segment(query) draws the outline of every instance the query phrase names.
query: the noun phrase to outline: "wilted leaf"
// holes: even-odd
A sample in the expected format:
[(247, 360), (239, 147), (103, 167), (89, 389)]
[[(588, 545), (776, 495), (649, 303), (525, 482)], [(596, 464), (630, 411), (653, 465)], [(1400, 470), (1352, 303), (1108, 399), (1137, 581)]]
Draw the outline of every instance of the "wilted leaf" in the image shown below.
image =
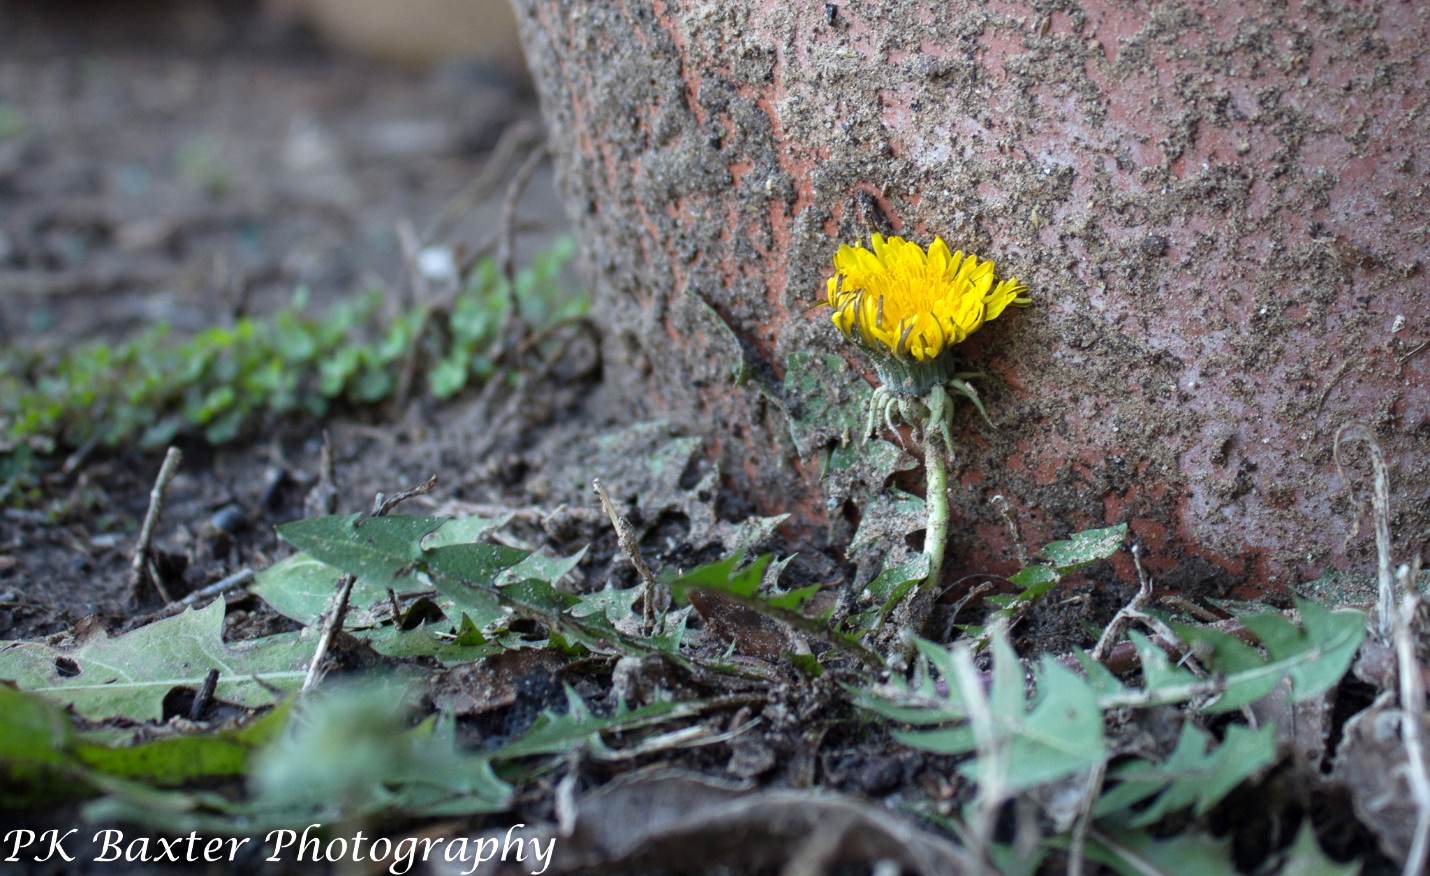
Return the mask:
[(882, 665), (882, 659), (862, 645), (856, 638), (832, 629), (824, 618), (805, 615), (799, 610), (804, 602), (819, 591), (819, 584), (773, 594), (759, 592), (766, 566), (772, 558), (768, 555), (758, 558), (742, 569), (736, 570), (744, 557), (739, 552), (722, 560), (699, 567), (674, 579), (669, 584), (672, 596), (677, 600), (691, 600), (699, 593), (708, 593), (762, 616), (778, 621), (790, 627), (855, 655), (872, 667)]
[(43, 694), (72, 707), (79, 714), (96, 721), (117, 715), (139, 721), (158, 721), (161, 717), (165, 693), (177, 686), (199, 687), (210, 669), (220, 670), (214, 697), (251, 708), (276, 702), (275, 690), (295, 690), (301, 683), (314, 645), (292, 633), (229, 644), (221, 640), (225, 604), (219, 599), (203, 609), (193, 609), (112, 638), (100, 631), (72, 648), (60, 648), (37, 642), (0, 642), (0, 678), (12, 680), (21, 688)]
[[(1336, 752), (1334, 778), (1349, 794), (1355, 814), (1373, 833), (1382, 851), (1398, 863), (1404, 863), (1408, 858), (1417, 825), (1417, 809), (1409, 778), (1411, 767), (1401, 728), (1408, 717), (1403, 710), (1373, 706), (1351, 718), (1345, 726), (1343, 738)], [(1422, 720), (1421, 739), (1430, 737), (1430, 720)]]

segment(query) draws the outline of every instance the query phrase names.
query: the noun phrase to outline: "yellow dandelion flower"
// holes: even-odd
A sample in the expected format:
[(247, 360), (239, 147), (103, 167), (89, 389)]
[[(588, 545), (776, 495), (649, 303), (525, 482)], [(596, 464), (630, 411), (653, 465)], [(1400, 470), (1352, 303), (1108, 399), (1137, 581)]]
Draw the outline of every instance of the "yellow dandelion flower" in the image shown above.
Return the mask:
[(1008, 305), (1026, 306), (1031, 300), (1020, 295), (1027, 289), (1014, 278), (994, 283), (994, 264), (960, 252), (953, 252), (937, 237), (927, 251), (912, 241), (873, 234), (872, 251), (861, 246), (842, 245), (833, 259), (836, 273), (828, 282), (828, 304), (834, 308), (833, 322), (847, 336), (880, 358), (892, 357), (900, 363), (914, 365), (935, 361), (950, 347), (961, 342), (988, 321), (1000, 315)]

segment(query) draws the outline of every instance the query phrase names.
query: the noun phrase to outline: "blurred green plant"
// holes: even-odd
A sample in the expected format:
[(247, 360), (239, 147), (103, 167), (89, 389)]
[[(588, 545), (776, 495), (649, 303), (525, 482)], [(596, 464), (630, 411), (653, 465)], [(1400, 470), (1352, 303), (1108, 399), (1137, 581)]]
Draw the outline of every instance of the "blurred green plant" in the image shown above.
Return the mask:
[[(13, 347), (0, 350), (0, 501), (35, 464), (35, 455), (88, 444), (162, 446), (181, 433), (196, 433), (215, 445), (236, 439), (263, 424), (290, 417), (321, 417), (338, 407), (369, 407), (396, 398), (400, 392), (425, 390), (433, 399), (446, 400), (495, 372), (491, 352), (510, 305), (505, 280), (491, 259), (477, 263), (454, 298), (446, 306), (417, 306), (384, 319), (381, 294), (375, 291), (338, 304), (317, 316), (307, 313), (305, 292), (300, 289), (289, 306), (269, 315), (239, 318), (233, 325), (209, 327), (186, 339), (175, 338), (167, 325), (158, 325), (134, 338), (116, 343), (102, 341), (54, 349)], [(572, 238), (562, 236), (515, 276), (515, 298), (524, 322), (535, 333), (584, 314), (588, 298), (562, 282), (562, 271), (576, 250)], [(401, 386), (409, 361), (421, 365), (409, 387)]]

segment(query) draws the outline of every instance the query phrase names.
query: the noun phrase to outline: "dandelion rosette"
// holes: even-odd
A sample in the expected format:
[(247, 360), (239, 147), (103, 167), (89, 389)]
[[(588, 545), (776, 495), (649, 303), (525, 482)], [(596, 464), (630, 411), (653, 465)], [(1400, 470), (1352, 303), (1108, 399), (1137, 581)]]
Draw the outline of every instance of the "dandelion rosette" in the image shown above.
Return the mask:
[(871, 354), (887, 389), (901, 395), (919, 397), (953, 376), (945, 352), (1011, 306), (1027, 306), (1026, 286), (1011, 278), (995, 283), (993, 263), (959, 251), (952, 252), (939, 237), (926, 250), (910, 240), (873, 234), (871, 250), (861, 246), (842, 245), (834, 257), (835, 275), (828, 280), (828, 304), (834, 309), (833, 322), (848, 337)]

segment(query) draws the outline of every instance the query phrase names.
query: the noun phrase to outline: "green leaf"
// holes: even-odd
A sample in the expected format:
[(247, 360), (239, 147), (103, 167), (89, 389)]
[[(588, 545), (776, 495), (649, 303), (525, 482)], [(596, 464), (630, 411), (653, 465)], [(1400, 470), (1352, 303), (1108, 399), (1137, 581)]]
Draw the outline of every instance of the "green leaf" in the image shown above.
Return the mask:
[(466, 635), (459, 634), (453, 638), (438, 637), (429, 624), (410, 630), (402, 630), (390, 625), (358, 633), (378, 653), (394, 658), (432, 657), (447, 666), (469, 663), (507, 651), (507, 647), (499, 642), (483, 639), (470, 619), (463, 615), (467, 631)]
[(292, 699), (255, 718), (210, 732), (199, 732), (161, 737), (130, 745), (107, 745), (81, 741), (74, 749), (78, 761), (107, 775), (146, 780), (157, 786), (174, 786), (204, 778), (244, 775), (256, 751), (276, 740), (287, 723)]
[(1313, 602), (1297, 599), (1295, 603), (1302, 622), (1300, 628), (1277, 612), (1242, 616), (1239, 620), (1261, 640), (1267, 655), (1223, 632), (1203, 627), (1178, 625), (1175, 629), (1186, 642), (1210, 649), (1208, 668), (1225, 676), (1226, 692), (1206, 709), (1215, 712), (1230, 711), (1263, 698), (1284, 678), (1291, 679), (1293, 703), (1318, 696), (1338, 684), (1348, 670), (1365, 634), (1364, 614), (1353, 609), (1329, 610)]
[[(318, 623), (332, 599), (340, 573), (338, 569), (304, 553), (298, 553), (259, 571), (248, 589), (280, 614), (306, 625)], [(359, 606), (385, 596), (385, 589), (360, 578), (355, 584), (350, 599), (350, 605)], [(368, 625), (366, 613), (350, 610), (343, 626), (350, 630)]]
[(743, 552), (737, 552), (730, 557), (699, 567), (672, 580), (669, 585), (672, 597), (678, 601), (687, 600), (692, 591), (707, 591), (822, 640), (858, 657), (870, 666), (881, 666), (883, 661), (854, 637), (832, 629), (824, 618), (809, 617), (799, 611), (800, 606), (820, 589), (818, 585), (777, 593), (760, 593), (759, 589), (771, 556), (763, 555), (739, 571), (734, 571), (743, 558)]
[(402, 686), (395, 682), (339, 688), (305, 702), (304, 719), (275, 746), (263, 752), (254, 764), (251, 781), (254, 793), (251, 809), (258, 813), (302, 821), (310, 817), (338, 821), (399, 811), (411, 815), (461, 815), (500, 811), (509, 805), (511, 789), (493, 774), (489, 757), (468, 754), (457, 748), (452, 719), (411, 726)]
[(568, 754), (578, 751), (588, 752), (600, 759), (611, 753), (601, 736), (605, 733), (628, 732), (659, 723), (698, 714), (705, 706), (699, 702), (659, 702), (635, 708), (619, 707), (614, 715), (607, 717), (595, 716), (571, 687), (566, 687), (568, 706), (566, 713), (543, 712), (529, 730), (519, 738), (497, 749), (491, 755), (494, 761), (555, 754)]
[(430, 583), (483, 626), (504, 616), (499, 595), (492, 585), (497, 575), (526, 559), (530, 552), (500, 545), (480, 544), (442, 544), (439, 537), (435, 548), (423, 548), (423, 541), (446, 522), (443, 518), (391, 516), (360, 519), (360, 514), (343, 517), (328, 517), (297, 521), (277, 527), (280, 536), (318, 559), (380, 587), (394, 586), (405, 589), (414, 578), (425, 586)]
[(299, 521), (279, 527), (279, 535), (317, 558), (382, 586), (418, 576), (453, 603), (454, 610), (469, 614), (473, 628), (482, 629), (513, 614), (542, 623), (550, 630), (553, 641), (579, 644), (592, 650), (637, 655), (670, 652), (670, 640), (639, 638), (618, 630), (602, 612), (582, 617), (568, 612), (582, 600), (536, 577), (508, 583), (511, 570), (528, 560), (537, 571), (565, 574), (581, 557), (529, 559), (530, 552), (498, 545), (480, 544), (444, 544), (436, 533), (443, 520), (432, 518), (377, 517), (359, 521), (356, 516)]
[(1361, 872), (1363, 864), (1357, 861), (1341, 864), (1336, 863), (1328, 858), (1322, 850), (1317, 840), (1315, 830), (1310, 819), (1305, 819), (1294, 843), (1279, 856), (1283, 861), (1279, 869), (1275, 870), (1277, 876), (1355, 876)]
[(198, 688), (211, 668), (220, 672), (214, 697), (251, 708), (275, 702), (274, 690), (295, 690), (301, 683), (314, 646), (291, 633), (231, 644), (222, 642), (224, 604), (220, 599), (204, 609), (193, 609), (112, 638), (100, 631), (73, 648), (60, 648), (37, 642), (0, 642), (0, 678), (14, 681), (20, 688), (43, 694), (72, 707), (76, 713), (93, 720), (122, 716), (136, 721), (156, 721), (162, 718), (162, 700), (174, 686)]
[(1230, 840), (1216, 840), (1205, 834), (1192, 832), (1165, 839), (1155, 839), (1144, 831), (1132, 829), (1118, 829), (1114, 826), (1103, 826), (1095, 830), (1087, 848), (1087, 858), (1110, 867), (1123, 876), (1211, 876), (1215, 874), (1233, 874), (1237, 871), (1231, 860)]
[(1255, 730), (1236, 724), (1228, 726), (1225, 742), (1214, 746), (1209, 734), (1189, 722), (1184, 724), (1176, 748), (1160, 765), (1143, 759), (1119, 765), (1108, 776), (1118, 784), (1102, 796), (1093, 812), (1101, 818), (1114, 814), (1154, 795), (1159, 795), (1152, 805), (1134, 815), (1128, 823), (1135, 827), (1148, 826), (1179, 810), (1190, 807), (1195, 815), (1203, 815), (1240, 784), (1271, 764), (1276, 758), (1275, 728), (1270, 722)]
[[(1030, 704), (1026, 697), (1022, 666), (1003, 634), (993, 637), (993, 675), (987, 697), (991, 720), (992, 747), (996, 754), (984, 749), (973, 726), (966, 724), (930, 731), (893, 731), (894, 738), (912, 747), (944, 754), (956, 754), (977, 750), (978, 757), (959, 766), (960, 772), (975, 778), (982, 785), (1013, 791), (1039, 786), (1100, 764), (1107, 756), (1102, 715), (1092, 688), (1079, 676), (1059, 664), (1054, 657), (1045, 656), (1035, 676), (1038, 693)], [(937, 665), (947, 684), (949, 706), (963, 711), (971, 692), (961, 690), (960, 676), (953, 665), (959, 654), (925, 642), (919, 642), (919, 650)]]
[(1052, 563), (1060, 574), (1065, 575), (1098, 560), (1105, 559), (1116, 553), (1126, 539), (1128, 527), (1125, 523), (1111, 527), (1080, 532), (1065, 540), (1050, 543), (1037, 553), (1039, 557)]
[(106, 784), (103, 777), (142, 779), (157, 786), (172, 786), (199, 779), (243, 775), (255, 751), (275, 739), (285, 724), (288, 711), (286, 703), (256, 719), (209, 732), (167, 735), (137, 743), (110, 744), (94, 741), (74, 730), (70, 717), (57, 703), (0, 683), (0, 778), (0, 805), (9, 808), (56, 802), (65, 798), (92, 796)]

